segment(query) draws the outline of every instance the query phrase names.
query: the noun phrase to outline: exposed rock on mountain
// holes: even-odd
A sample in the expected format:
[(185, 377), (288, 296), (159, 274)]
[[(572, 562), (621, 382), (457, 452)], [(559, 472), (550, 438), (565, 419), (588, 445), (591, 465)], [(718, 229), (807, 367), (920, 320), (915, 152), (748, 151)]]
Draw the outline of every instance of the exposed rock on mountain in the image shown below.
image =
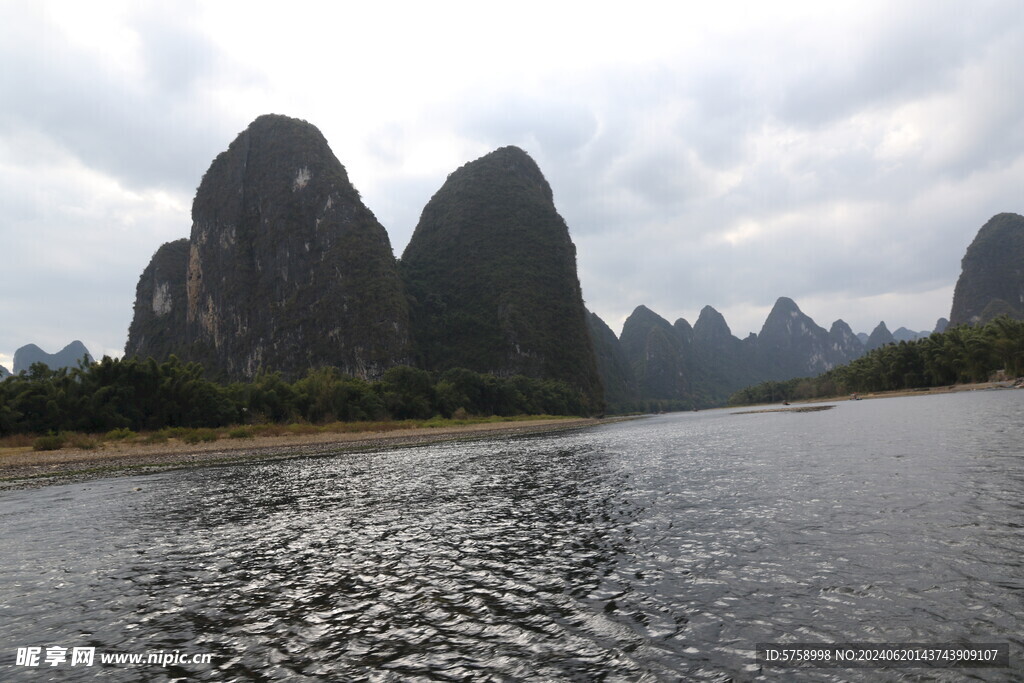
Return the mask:
[(641, 398), (647, 400), (677, 402), (690, 401), (691, 396), (689, 379), (686, 375), (682, 339), (673, 326), (648, 308), (642, 305), (637, 307), (625, 322), (620, 338), (621, 347), (633, 370)]
[(34, 344), (25, 345), (16, 350), (13, 359), (13, 373), (18, 374), (29, 369), (33, 363), (43, 363), (53, 370), (64, 368), (75, 368), (84, 357), (90, 364), (94, 359), (81, 341), (75, 340), (66, 346), (60, 351), (54, 354), (47, 353)]
[(777, 380), (795, 377), (816, 375), (831, 369), (836, 363), (836, 356), (831, 352), (833, 341), (828, 332), (803, 313), (791, 298), (779, 297), (757, 337), (758, 367), (764, 372), (766, 379)]
[(4, 379), (11, 376), (11, 372), (4, 366), (0, 365), (0, 380)]
[(876, 327), (869, 336), (865, 346), (865, 352), (871, 351), (887, 344), (895, 343), (895, 339), (888, 329), (883, 320)]
[(949, 320), (945, 318), (939, 318), (936, 323), (933, 333), (941, 333), (945, 331), (949, 325)]
[(555, 208), (551, 189), (535, 162), (519, 148), (503, 147), (454, 171), (428, 203), (400, 262), (410, 299), (414, 340), (422, 367), (433, 370), (461, 367), (502, 375), (518, 374), (562, 380), (579, 389), (595, 409), (604, 401), (576, 270), (576, 252), (565, 223)]
[(129, 331), (125, 352), (126, 356), (152, 357), (162, 360), (173, 354), (182, 352), (186, 345), (185, 332), (187, 305), (186, 279), (189, 253), (189, 240), (184, 238), (173, 242), (166, 243), (159, 248), (142, 274), (137, 285), (133, 319)]
[(840, 319), (833, 323), (829, 331), (829, 361), (835, 366), (845, 364), (859, 357), (864, 354), (864, 346), (858, 336), (854, 334), (852, 330), (846, 322)]
[(250, 378), (262, 371), (280, 371), (287, 377), (297, 377), (312, 367), (331, 365), (358, 377), (377, 377), (387, 368), (408, 360), (408, 308), (387, 233), (363, 203), (321, 133), (309, 123), (280, 115), (260, 116), (215, 159), (201, 181), (192, 207), (193, 222), (185, 271), (184, 332), (178, 334), (180, 282), (169, 269), (178, 268), (181, 248), (174, 243), (157, 254), (140, 281), (128, 352), (162, 356), (172, 352), (203, 363), (212, 374), (234, 379)]
[(622, 349), (618, 339), (602, 319), (592, 312), (588, 312), (587, 319), (589, 333), (594, 350), (597, 368), (604, 390), (604, 396), (607, 410), (613, 413), (630, 412), (635, 410), (639, 396), (635, 377), (631, 366)]
[(1003, 314), (1019, 319), (1024, 318), (1024, 216), (1012, 213), (1002, 213), (993, 217), (981, 228), (962, 259), (962, 271), (955, 288), (950, 320), (950, 325), (967, 324), (981, 324)]

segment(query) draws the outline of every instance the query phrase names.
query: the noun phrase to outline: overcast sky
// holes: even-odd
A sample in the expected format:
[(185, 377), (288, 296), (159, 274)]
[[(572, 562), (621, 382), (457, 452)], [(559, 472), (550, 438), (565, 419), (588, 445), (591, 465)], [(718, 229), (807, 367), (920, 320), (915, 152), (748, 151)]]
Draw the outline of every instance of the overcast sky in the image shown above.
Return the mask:
[(1024, 213), (1024, 3), (1008, 2), (926, 2), (576, 3), (562, 2), (466, 3), (180, 2), (0, 1), (0, 363), (10, 369), (14, 349), (31, 341), (51, 353), (78, 338), (97, 356), (123, 353), (138, 276), (161, 243), (189, 235), (191, 199), (207, 166), (257, 115), (274, 112), (308, 120), (321, 130), (401, 256), (425, 203), (455, 168), (502, 145), (519, 145), (541, 165), (577, 247), (579, 274), (587, 304), (617, 332), (633, 308), (642, 303), (671, 321), (683, 316), (692, 323), (707, 303), (723, 313), (737, 337), (758, 330), (777, 297), (788, 296), (823, 327), (839, 317), (866, 333), (879, 322), (925, 331), (949, 311), (962, 253), (985, 221), (998, 212)]

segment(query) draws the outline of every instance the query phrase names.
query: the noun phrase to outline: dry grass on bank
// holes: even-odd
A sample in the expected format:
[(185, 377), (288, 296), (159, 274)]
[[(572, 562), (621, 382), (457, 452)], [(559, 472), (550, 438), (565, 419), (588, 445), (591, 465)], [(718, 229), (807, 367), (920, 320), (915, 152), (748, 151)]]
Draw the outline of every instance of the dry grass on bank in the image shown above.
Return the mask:
[(91, 448), (66, 447), (54, 450), (36, 450), (21, 437), (7, 437), (0, 442), (0, 488), (19, 488), (25, 485), (42, 485), (77, 478), (108, 476), (119, 473), (260, 459), (290, 457), (423, 444), (442, 441), (533, 433), (580, 427), (599, 423), (599, 419), (544, 416), (510, 418), (472, 418), (464, 420), (441, 420), (350, 423), (248, 426), (209, 430), (196, 439), (192, 433), (158, 433), (123, 435), (106, 440)]

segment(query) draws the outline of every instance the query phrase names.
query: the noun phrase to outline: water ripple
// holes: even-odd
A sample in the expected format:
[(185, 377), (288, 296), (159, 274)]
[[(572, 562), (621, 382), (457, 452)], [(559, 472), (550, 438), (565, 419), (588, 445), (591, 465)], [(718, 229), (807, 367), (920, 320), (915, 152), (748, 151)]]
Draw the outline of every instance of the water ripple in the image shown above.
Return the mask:
[[(733, 415), (726, 411), (666, 416), (572, 433), (186, 471), (8, 493), (0, 500), (0, 542), (5, 550), (0, 596), (0, 675), (28, 680), (40, 672), (12, 666), (15, 647), (33, 645), (94, 646), (106, 652), (174, 650), (214, 653), (213, 666), (110, 668), (103, 673), (120, 680), (405, 680), (908, 680), (1011, 680), (1019, 676), (1024, 590), (1021, 519), (1024, 464), (1015, 444), (1023, 400), (1003, 395), (933, 397), (844, 404), (822, 413)], [(759, 670), (751, 652), (756, 641), (1011, 642), (1013, 667), (1008, 670)], [(65, 668), (62, 680), (86, 679), (97, 670)]]

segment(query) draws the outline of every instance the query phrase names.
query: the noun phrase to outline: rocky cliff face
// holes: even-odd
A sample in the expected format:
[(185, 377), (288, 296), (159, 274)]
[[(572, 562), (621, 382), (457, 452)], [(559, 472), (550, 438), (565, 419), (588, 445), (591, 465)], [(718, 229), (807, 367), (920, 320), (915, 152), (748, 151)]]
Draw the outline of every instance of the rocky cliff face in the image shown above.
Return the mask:
[(173, 354), (182, 353), (187, 347), (185, 332), (187, 305), (186, 278), (189, 252), (189, 241), (185, 238), (172, 242), (166, 243), (159, 248), (142, 274), (137, 285), (133, 319), (129, 330), (125, 356), (153, 357), (162, 361)]
[(79, 363), (84, 357), (88, 363), (94, 362), (92, 356), (81, 341), (75, 340), (67, 345), (60, 351), (54, 354), (47, 353), (35, 344), (28, 344), (16, 350), (13, 359), (13, 373), (18, 374), (24, 371), (28, 371), (33, 364), (42, 363), (46, 365), (52, 370), (77, 367)]
[[(248, 379), (263, 371), (278, 371), (293, 379), (312, 367), (331, 365), (357, 377), (378, 377), (387, 367), (408, 361), (408, 308), (387, 233), (364, 204), (320, 132), (309, 123), (279, 115), (260, 116), (215, 159), (203, 178), (193, 204), (193, 222), (184, 271), (184, 297), (174, 270), (180, 267), (180, 243), (173, 243), (157, 254), (140, 281), (128, 352), (162, 356), (174, 352), (188, 359), (202, 362), (211, 374), (231, 379)], [(175, 332), (183, 316), (183, 333)]]
[(758, 364), (767, 379), (778, 380), (795, 377), (817, 375), (830, 369), (836, 364), (829, 333), (804, 314), (790, 298), (782, 297), (777, 300), (757, 337)]
[(414, 341), (422, 367), (433, 370), (461, 367), (502, 375), (518, 374), (562, 380), (580, 389), (593, 407), (601, 405), (603, 398), (576, 269), (576, 252), (565, 223), (554, 207), (551, 189), (534, 161), (519, 148), (505, 146), (454, 171), (427, 204), (400, 262), (411, 304)]
[(1024, 217), (1011, 213), (1002, 213), (991, 218), (980, 230), (962, 258), (962, 271), (955, 288), (952, 308), (949, 321), (951, 325), (984, 323), (1002, 314), (1024, 320)]
[(864, 347), (862, 342), (845, 321), (840, 319), (834, 322), (829, 331), (829, 361), (833, 367), (848, 363), (864, 354)]

